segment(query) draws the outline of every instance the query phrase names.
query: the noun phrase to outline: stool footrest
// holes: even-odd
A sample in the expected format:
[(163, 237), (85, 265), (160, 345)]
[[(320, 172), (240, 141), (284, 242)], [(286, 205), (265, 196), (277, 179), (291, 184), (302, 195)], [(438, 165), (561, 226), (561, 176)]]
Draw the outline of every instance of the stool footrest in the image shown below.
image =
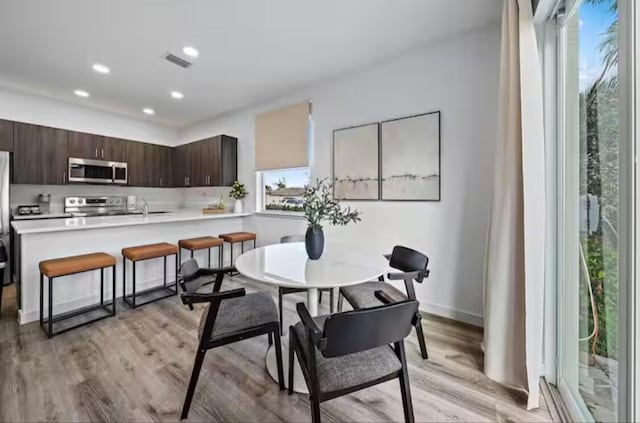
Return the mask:
[(67, 312), (62, 313), (52, 316), (51, 321), (52, 323), (56, 323), (86, 314), (98, 310), (103, 310), (109, 313), (74, 325), (73, 325), (57, 331), (52, 330), (52, 333), (48, 333), (47, 326), (49, 319), (47, 318), (42, 321), (40, 325), (49, 338), (76, 328), (90, 324), (116, 315), (113, 301), (110, 301), (103, 304), (96, 304), (87, 306)]
[[(135, 295), (136, 299), (135, 306), (132, 301), (133, 295), (123, 295), (122, 300), (128, 305), (132, 308), (136, 308), (150, 303), (174, 296), (178, 295), (178, 285), (175, 281), (166, 285), (149, 288), (140, 291), (136, 291)], [(138, 298), (146, 296), (157, 293), (158, 292), (166, 291), (166, 295), (164, 295), (147, 300), (143, 300), (142, 302), (138, 302)]]

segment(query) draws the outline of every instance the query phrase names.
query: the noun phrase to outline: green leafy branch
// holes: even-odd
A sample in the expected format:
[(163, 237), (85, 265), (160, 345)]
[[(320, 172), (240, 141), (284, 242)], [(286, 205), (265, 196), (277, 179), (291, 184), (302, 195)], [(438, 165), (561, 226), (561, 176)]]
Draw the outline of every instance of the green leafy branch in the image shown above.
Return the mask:
[(325, 179), (316, 179), (316, 183), (305, 186), (303, 195), (304, 201), (304, 212), (310, 226), (322, 228), (322, 222), (327, 221), (332, 225), (339, 225), (344, 226), (351, 222), (357, 222), (362, 220), (360, 218), (361, 212), (347, 207), (343, 209), (340, 205), (338, 200), (332, 197), (332, 185)]

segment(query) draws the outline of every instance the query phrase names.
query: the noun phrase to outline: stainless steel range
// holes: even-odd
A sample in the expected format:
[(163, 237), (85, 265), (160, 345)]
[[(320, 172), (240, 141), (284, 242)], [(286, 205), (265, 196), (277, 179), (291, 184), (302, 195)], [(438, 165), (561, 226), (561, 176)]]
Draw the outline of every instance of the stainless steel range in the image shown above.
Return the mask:
[(133, 214), (126, 210), (126, 198), (117, 196), (90, 196), (88, 197), (65, 197), (65, 213), (69, 213), (75, 216), (107, 216)]

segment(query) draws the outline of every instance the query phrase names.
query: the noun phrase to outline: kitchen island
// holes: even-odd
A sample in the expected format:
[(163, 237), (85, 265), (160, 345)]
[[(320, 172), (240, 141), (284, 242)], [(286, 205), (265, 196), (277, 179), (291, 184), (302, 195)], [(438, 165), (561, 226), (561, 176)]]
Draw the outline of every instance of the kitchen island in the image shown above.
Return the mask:
[[(15, 252), (17, 256), (17, 276), (19, 320), (22, 325), (39, 319), (39, 262), (43, 260), (97, 252), (104, 252), (117, 257), (116, 286), (116, 297), (122, 297), (122, 248), (139, 245), (166, 242), (177, 244), (180, 239), (215, 235), (243, 230), (244, 220), (251, 213), (229, 213), (206, 215), (199, 211), (179, 211), (159, 214), (122, 216), (82, 217), (40, 220), (13, 221), (12, 225), (15, 235)], [(94, 272), (58, 278), (55, 282), (53, 300), (54, 314), (62, 313), (99, 302), (100, 272)], [(150, 260), (138, 263), (136, 288), (140, 290), (163, 284), (163, 260)], [(207, 265), (207, 250), (196, 251), (195, 257), (202, 267)], [(170, 259), (167, 266), (167, 277), (169, 281), (175, 280), (175, 267)], [(229, 264), (230, 250), (227, 244), (224, 253), (225, 264)], [(217, 266), (217, 253), (212, 251), (212, 266)], [(112, 295), (107, 286), (106, 299)], [(128, 281), (132, 269), (128, 266)]]

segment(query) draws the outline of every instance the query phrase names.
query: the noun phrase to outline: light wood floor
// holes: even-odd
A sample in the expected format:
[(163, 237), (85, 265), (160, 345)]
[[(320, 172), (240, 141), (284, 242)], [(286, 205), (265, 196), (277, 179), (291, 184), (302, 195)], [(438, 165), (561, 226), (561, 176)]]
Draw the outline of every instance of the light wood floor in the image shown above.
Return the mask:
[[(194, 357), (200, 309), (190, 312), (176, 297), (151, 304), (133, 311), (120, 306), (117, 316), (55, 337), (48, 341), (37, 324), (19, 326), (15, 321), (14, 289), (5, 289), (5, 299), (0, 321), (0, 421), (176, 421), (179, 416)], [(427, 361), (421, 360), (414, 332), (408, 339), (407, 348), (413, 404), (417, 421), (551, 421), (546, 403), (533, 412), (526, 412), (523, 396), (512, 392), (491, 381), (482, 374), (481, 330), (432, 317), (423, 321), (430, 357)], [(266, 371), (265, 360), (268, 339), (264, 336), (209, 351), (204, 364), (189, 417), (190, 421), (310, 421), (309, 406), (306, 395), (281, 393)], [(398, 381), (393, 381), (321, 404), (323, 422), (374, 422), (401, 421), (403, 417)], [(303, 296), (287, 295), (286, 299), (285, 324), (295, 322), (294, 305)], [(226, 281), (223, 290), (237, 287), (242, 280)]]

